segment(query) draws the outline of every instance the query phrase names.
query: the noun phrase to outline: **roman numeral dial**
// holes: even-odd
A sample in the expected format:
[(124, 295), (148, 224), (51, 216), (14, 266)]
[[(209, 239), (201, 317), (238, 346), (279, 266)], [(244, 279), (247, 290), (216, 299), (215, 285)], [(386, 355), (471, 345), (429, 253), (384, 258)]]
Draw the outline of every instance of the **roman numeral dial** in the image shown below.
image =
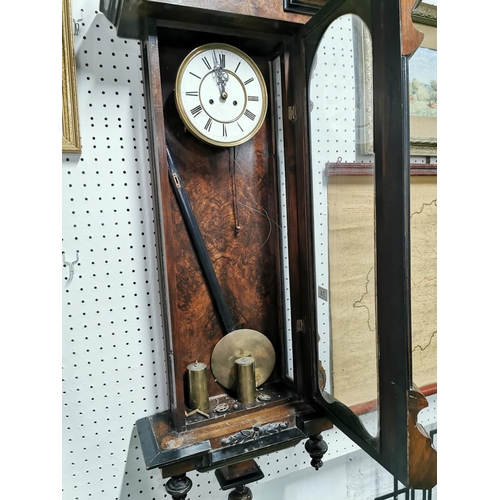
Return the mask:
[(252, 138), (263, 125), (267, 110), (268, 99), (265, 81), (256, 61), (236, 47), (220, 43), (210, 43), (194, 49), (185, 58), (178, 70), (175, 85), (175, 99), (177, 110), (188, 131), (201, 140), (210, 144), (223, 147), (238, 145)]

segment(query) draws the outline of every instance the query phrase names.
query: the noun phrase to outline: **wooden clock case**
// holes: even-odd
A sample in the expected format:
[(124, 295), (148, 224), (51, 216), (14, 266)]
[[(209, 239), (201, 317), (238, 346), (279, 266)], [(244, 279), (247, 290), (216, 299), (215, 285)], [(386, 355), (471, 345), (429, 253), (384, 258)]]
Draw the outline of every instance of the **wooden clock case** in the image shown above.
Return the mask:
[[(327, 448), (320, 433), (335, 424), (407, 486), (428, 489), (436, 483), (436, 455), (429, 438), (416, 422), (416, 415), (427, 403), (411, 381), (408, 212), (409, 148), (406, 84), (406, 59), (421, 41), (410, 20), (411, 3), (404, 0), (332, 0), (312, 18), (283, 11), (282, 5), (217, 1), (101, 1), (101, 10), (116, 27), (119, 36), (140, 38), (143, 46), (143, 66), (151, 172), (154, 197), (158, 263), (168, 379), (169, 408), (165, 412), (138, 420), (137, 424), (147, 468), (161, 468), (164, 477), (171, 477), (166, 489), (175, 498), (184, 498), (190, 487), (186, 472), (217, 470), (222, 488), (238, 487), (262, 477), (251, 459), (298, 443), (304, 439), (317, 469)], [(374, 101), (377, 231), (379, 390), (379, 433), (375, 438), (367, 433), (356, 415), (340, 402), (325, 399), (319, 385), (315, 303), (317, 296), (313, 271), (314, 258), (307, 104), (309, 69), (321, 35), (331, 22), (347, 12), (360, 16), (373, 33)], [(210, 42), (225, 42), (246, 52), (258, 65), (266, 81), (269, 94), (269, 108), (263, 126), (253, 138), (240, 146), (225, 149), (207, 145), (187, 132), (175, 108), (174, 81), (181, 62), (192, 49)], [(237, 328), (249, 328), (264, 333), (274, 346), (277, 361), (270, 377), (257, 394), (265, 394), (267, 398), (248, 405), (239, 404), (235, 393), (220, 386), (209, 371), (208, 390), (210, 397), (209, 418), (199, 413), (187, 416), (187, 366), (197, 360), (210, 366), (211, 353), (225, 333), (169, 182), (166, 143), (179, 170), (225, 298)], [(278, 107), (282, 113), (285, 172), (288, 249), (284, 254), (280, 242), (280, 183), (277, 172), (277, 141)], [(285, 339), (285, 291), (291, 303), (292, 344)], [(293, 377), (287, 369), (288, 351), (293, 351)], [(285, 260), (290, 274), (290, 282), (284, 285), (283, 272)], [(276, 107), (276, 77), (282, 90)], [(214, 409), (225, 402), (227, 410), (219, 414)], [(277, 77), (272, 64), (278, 59), (280, 71)]]

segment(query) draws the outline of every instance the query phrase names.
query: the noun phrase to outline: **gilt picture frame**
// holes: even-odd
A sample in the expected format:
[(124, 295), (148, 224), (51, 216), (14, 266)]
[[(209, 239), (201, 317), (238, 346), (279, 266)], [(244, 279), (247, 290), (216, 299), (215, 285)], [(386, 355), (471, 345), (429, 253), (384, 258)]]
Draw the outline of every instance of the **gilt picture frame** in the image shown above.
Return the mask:
[(423, 42), (417, 50), (408, 61), (409, 75), (410, 123), (410, 154), (420, 156), (437, 156), (437, 9), (436, 5), (422, 4), (413, 17), (415, 27), (424, 34)]
[(73, 29), (71, 5), (70, 0), (62, 0), (62, 153), (77, 153), (81, 152), (81, 145), (79, 121), (77, 93), (76, 72), (76, 65), (73, 38)]
[[(410, 155), (437, 157), (437, 6), (428, 4), (421, 4), (413, 13), (412, 17), (415, 27), (424, 34), (424, 39), (421, 45), (408, 61), (409, 84), (410, 132)], [(373, 155), (373, 71), (371, 41), (371, 36), (368, 30), (362, 22), (355, 22), (353, 27), (356, 79), (356, 87), (359, 91), (356, 96), (357, 118), (357, 143), (360, 155)]]

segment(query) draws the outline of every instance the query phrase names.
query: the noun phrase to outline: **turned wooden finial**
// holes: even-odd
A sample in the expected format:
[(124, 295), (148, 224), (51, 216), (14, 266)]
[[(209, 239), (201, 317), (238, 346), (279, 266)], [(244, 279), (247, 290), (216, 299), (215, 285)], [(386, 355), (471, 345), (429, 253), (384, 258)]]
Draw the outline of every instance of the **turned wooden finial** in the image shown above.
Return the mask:
[(242, 485), (243, 486), (236, 487), (228, 496), (228, 500), (251, 500), (253, 499), (253, 495), (250, 489), (246, 486)]
[(308, 453), (312, 459), (310, 463), (317, 470), (323, 466), (322, 458), (328, 449), (328, 445), (323, 439), (321, 434), (314, 434), (316, 435), (311, 435), (305, 444), (305, 448)]
[(192, 486), (192, 482), (185, 473), (178, 476), (174, 476), (169, 479), (165, 486), (165, 488), (168, 494), (171, 495), (173, 500), (185, 500), (189, 491)]

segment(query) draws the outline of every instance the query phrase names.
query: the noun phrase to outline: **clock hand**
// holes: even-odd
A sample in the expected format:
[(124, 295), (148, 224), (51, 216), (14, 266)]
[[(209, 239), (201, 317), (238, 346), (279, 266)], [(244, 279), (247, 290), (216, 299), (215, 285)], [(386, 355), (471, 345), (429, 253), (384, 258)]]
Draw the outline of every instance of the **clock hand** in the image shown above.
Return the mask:
[(221, 93), (221, 98), (225, 100), (228, 96), (227, 92), (225, 90), (225, 83), (227, 82), (228, 78), (228, 77), (227, 73), (222, 70), (221, 70), (219, 75), (218, 78), (218, 83), (220, 87)]
[(214, 73), (216, 80), (218, 87), (219, 85), (221, 98), (225, 100), (228, 96), (225, 90), (225, 84), (228, 80), (228, 74), (224, 71), (222, 66), (218, 60), (214, 49), (213, 51)]

